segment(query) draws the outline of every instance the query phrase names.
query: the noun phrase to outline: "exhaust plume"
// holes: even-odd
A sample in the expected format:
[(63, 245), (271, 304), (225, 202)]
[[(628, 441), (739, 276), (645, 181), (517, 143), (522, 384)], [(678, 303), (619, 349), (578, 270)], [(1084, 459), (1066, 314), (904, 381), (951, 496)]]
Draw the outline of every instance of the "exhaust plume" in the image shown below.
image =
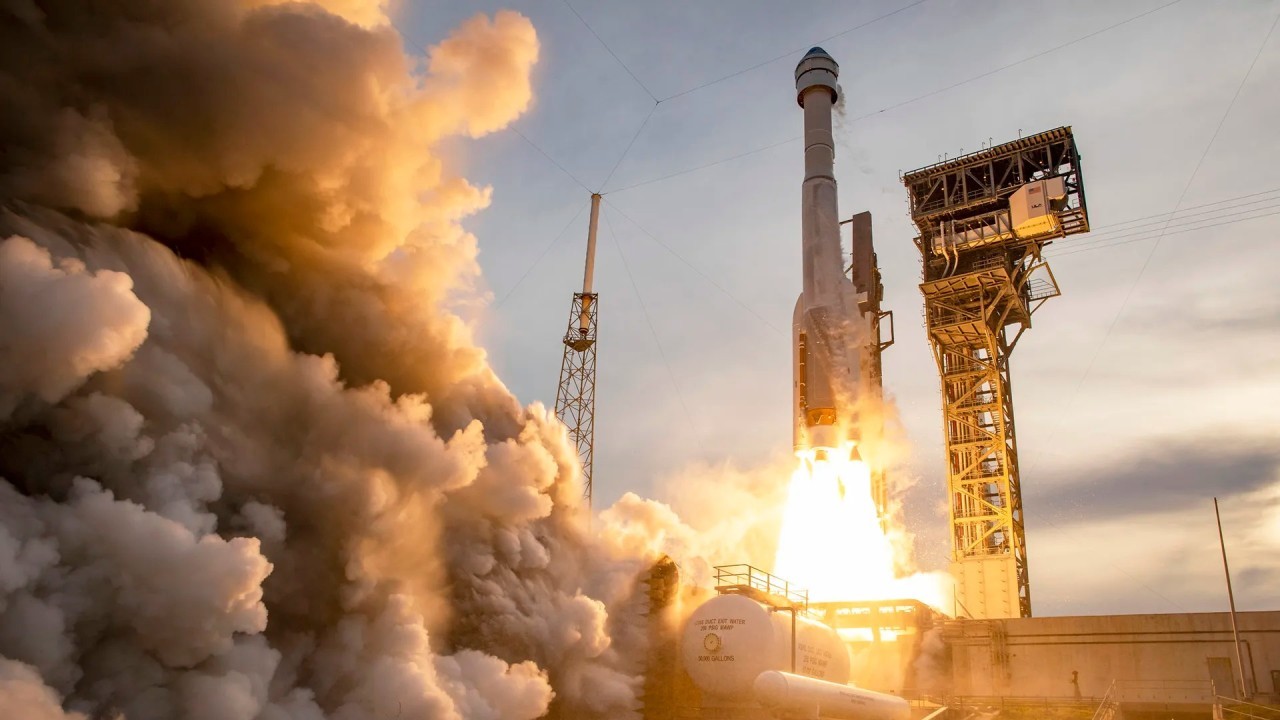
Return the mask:
[(499, 131), (528, 108), (539, 41), (529, 20), (514, 12), (475, 16), (434, 47), (421, 65), (406, 55), (379, 2), (0, 0), (0, 468), (0, 714), (6, 717), (249, 720), (400, 718), (634, 717), (645, 637), (638, 579), (662, 543), (621, 544), (586, 535), (576, 459), (562, 426), (540, 405), (522, 407), (495, 376), (457, 309), (477, 299), (477, 242), (459, 223), (491, 200), (441, 160), (440, 143)]

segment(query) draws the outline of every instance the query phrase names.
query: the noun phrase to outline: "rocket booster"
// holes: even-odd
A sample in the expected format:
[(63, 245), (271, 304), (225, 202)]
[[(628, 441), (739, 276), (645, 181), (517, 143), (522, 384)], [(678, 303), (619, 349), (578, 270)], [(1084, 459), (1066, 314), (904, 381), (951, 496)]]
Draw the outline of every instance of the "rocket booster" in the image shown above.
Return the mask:
[(802, 254), (803, 286), (793, 314), (794, 447), (797, 454), (821, 459), (840, 450), (849, 454), (858, 441), (853, 409), (857, 404), (862, 376), (860, 350), (867, 342), (867, 320), (860, 308), (858, 295), (843, 266), (834, 171), (834, 141), (832, 131), (832, 108), (840, 97), (837, 62), (821, 48), (814, 47), (802, 59), (795, 70), (797, 101), (803, 110), (805, 175), (802, 186)]

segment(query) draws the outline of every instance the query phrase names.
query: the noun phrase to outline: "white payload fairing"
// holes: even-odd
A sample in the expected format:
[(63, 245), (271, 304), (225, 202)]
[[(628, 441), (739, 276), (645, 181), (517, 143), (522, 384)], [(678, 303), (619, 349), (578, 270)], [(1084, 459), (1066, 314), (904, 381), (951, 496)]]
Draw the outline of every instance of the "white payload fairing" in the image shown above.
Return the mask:
[(793, 314), (794, 447), (797, 454), (819, 460), (839, 452), (857, 452), (857, 418), (853, 416), (865, 383), (862, 352), (870, 341), (875, 315), (865, 311), (865, 303), (843, 265), (834, 170), (834, 140), (832, 132), (832, 111), (841, 94), (836, 60), (816, 46), (805, 55), (795, 70), (797, 101), (803, 110), (805, 175), (802, 186), (802, 252), (803, 286)]

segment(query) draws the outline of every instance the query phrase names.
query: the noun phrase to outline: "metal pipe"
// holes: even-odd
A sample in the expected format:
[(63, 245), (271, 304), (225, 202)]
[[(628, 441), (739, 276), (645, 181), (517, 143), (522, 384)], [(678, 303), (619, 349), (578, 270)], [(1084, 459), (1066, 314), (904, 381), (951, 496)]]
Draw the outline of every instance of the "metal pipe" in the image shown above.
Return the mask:
[(594, 297), (593, 289), (594, 267), (599, 213), (601, 197), (600, 193), (592, 193), (591, 198), (591, 205), (582, 294), (583, 298), (582, 309), (580, 317), (580, 329), (585, 333), (589, 327), (590, 305)]
[(791, 613), (791, 631), (790, 654), (790, 672), (796, 673), (797, 619), (796, 608), (794, 606), (787, 608), (778, 608)]
[(1249, 671), (1248, 685), (1246, 686), (1247, 694), (1251, 696), (1256, 695), (1258, 690), (1257, 685), (1258, 683), (1255, 664), (1250, 641), (1247, 638), (1240, 641), (1244, 646), (1246, 654), (1248, 659)]
[(591, 206), (587, 248), (584, 273), (583, 294), (587, 295), (592, 293), (598, 222), (600, 203), (602, 196), (598, 193), (592, 193), (591, 198)]
[(1240, 683), (1240, 691), (1243, 698), (1248, 699), (1249, 695), (1244, 673), (1244, 669), (1232, 586), (1221, 521), (1218, 500), (1214, 497), (1215, 515), (1219, 537), (1229, 602), (1231, 625), (1236, 657), (1236, 664), (1239, 669)]
[(769, 612), (784, 611), (791, 613), (791, 632), (790, 655), (790, 672), (795, 674), (796, 670), (797, 626), (797, 612), (795, 606), (789, 607), (771, 607)]

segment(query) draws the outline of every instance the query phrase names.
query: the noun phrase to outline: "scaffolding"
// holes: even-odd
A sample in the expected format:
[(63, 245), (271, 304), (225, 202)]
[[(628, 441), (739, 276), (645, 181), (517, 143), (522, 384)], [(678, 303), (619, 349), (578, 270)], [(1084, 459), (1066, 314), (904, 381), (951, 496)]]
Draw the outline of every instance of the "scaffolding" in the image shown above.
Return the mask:
[(556, 416), (568, 427), (569, 436), (577, 451), (583, 474), (583, 492), (589, 506), (592, 495), (593, 452), (596, 363), (597, 298), (595, 293), (574, 293), (568, 328), (563, 340), (564, 348), (556, 405)]
[(576, 448), (583, 474), (583, 493), (589, 509), (591, 505), (593, 490), (594, 421), (596, 377), (598, 296), (593, 290), (594, 265), (600, 201), (602, 196), (594, 193), (591, 197), (591, 210), (584, 270), (583, 291), (573, 295), (567, 329), (562, 341), (564, 348), (555, 409), (556, 415), (567, 428), (569, 436)]
[(1008, 358), (1041, 304), (1061, 293), (1041, 250), (1054, 239), (1089, 231), (1078, 153), (1070, 127), (1061, 127), (913, 171), (904, 175), (912, 217), (920, 234), (915, 241), (923, 260), (925, 322), (940, 377), (952, 541), (952, 571), (956, 585), (957, 613), (979, 618), (1030, 617), (1031, 597)]

